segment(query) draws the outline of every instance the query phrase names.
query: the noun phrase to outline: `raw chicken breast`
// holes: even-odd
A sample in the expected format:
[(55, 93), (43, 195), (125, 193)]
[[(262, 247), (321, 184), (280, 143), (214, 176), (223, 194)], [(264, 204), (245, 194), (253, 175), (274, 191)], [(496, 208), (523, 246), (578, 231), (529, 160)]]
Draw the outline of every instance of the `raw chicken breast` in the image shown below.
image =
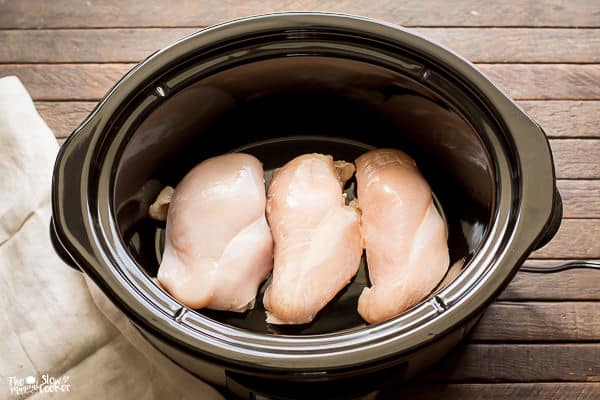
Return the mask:
[(275, 245), (273, 279), (265, 293), (263, 301), (267, 314), (267, 322), (274, 324), (301, 324), (310, 322), (321, 309), (346, 285), (357, 272), (362, 252), (358, 210), (345, 204), (345, 198), (342, 192), (345, 181), (351, 177), (354, 169), (351, 164), (343, 162), (334, 163), (332, 157), (319, 154), (306, 154), (293, 159), (276, 172), (268, 190), (267, 216), (272, 232)]
[(272, 269), (272, 238), (265, 216), (266, 198), (262, 165), (255, 157), (246, 154), (234, 153), (207, 159), (191, 170), (176, 187), (168, 208), (165, 249), (158, 274), (158, 280), (171, 295), (189, 307), (242, 312), (253, 307), (258, 287), (266, 278)]
[(449, 258), (445, 225), (433, 203), (431, 189), (420, 173), (413, 159), (399, 150), (380, 149), (368, 152), (356, 160), (357, 170), (356, 174), (358, 202), (362, 213), (361, 230), (365, 246), (371, 287), (363, 290), (358, 303), (358, 312), (368, 323), (375, 323), (391, 319), (421, 301), (439, 284), (448, 268)]

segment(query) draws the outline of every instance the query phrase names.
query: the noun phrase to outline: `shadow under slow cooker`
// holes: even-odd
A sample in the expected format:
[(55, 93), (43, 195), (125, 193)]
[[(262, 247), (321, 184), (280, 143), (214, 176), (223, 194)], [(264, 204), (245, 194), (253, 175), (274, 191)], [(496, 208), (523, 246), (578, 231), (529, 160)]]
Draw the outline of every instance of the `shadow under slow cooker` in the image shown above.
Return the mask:
[[(415, 79), (376, 65), (335, 57), (299, 56), (258, 61), (233, 67), (196, 81), (169, 95), (137, 126), (122, 154), (115, 178), (114, 199), (115, 214), (124, 240), (134, 259), (151, 276), (155, 277), (160, 262), (164, 225), (147, 218), (147, 207), (163, 185), (175, 186), (188, 171), (204, 159), (230, 151), (243, 151), (254, 155), (263, 163), (268, 181), (273, 170), (300, 154), (315, 152), (330, 154), (335, 158), (350, 161), (371, 148), (391, 147), (401, 149), (412, 155), (431, 186), (447, 223), (451, 263), (468, 258), (475, 253), (493, 216), (495, 197), (494, 169), (484, 145), (470, 118), (459, 111), (453, 99), (443, 98)], [(358, 275), (317, 317), (311, 324), (291, 327), (275, 327), (266, 324), (262, 298), (265, 284), (261, 289), (254, 309), (244, 314), (199, 310), (201, 314), (218, 321), (254, 332), (291, 335), (332, 333), (366, 326), (356, 311), (358, 297), (369, 280), (364, 256)], [(346, 188), (349, 201), (354, 195), (354, 182), (350, 181)]]

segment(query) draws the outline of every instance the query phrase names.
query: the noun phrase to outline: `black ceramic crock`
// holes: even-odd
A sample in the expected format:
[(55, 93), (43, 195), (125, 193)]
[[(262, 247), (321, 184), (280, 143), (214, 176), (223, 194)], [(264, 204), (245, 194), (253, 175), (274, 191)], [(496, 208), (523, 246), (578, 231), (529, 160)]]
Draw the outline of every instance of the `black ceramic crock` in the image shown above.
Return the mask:
[[(252, 398), (256, 393), (276, 398), (319, 397), (343, 397), (364, 392), (386, 383), (406, 380), (442, 357), (468, 333), (482, 311), (508, 283), (528, 254), (548, 241), (558, 229), (562, 211), (549, 144), (541, 128), (468, 61), (431, 41), (392, 25), (344, 15), (298, 13), (252, 17), (205, 29), (151, 55), (119, 81), (62, 147), (54, 170), (51, 232), (56, 249), (67, 262), (89, 275), (115, 304), (122, 309), (154, 346), (187, 370), (242, 397)], [(433, 189), (448, 226), (451, 260), (463, 266), (461, 274), (420, 304), (393, 320), (368, 327), (356, 314), (356, 298), (367, 282), (364, 264), (357, 278), (309, 325), (286, 329), (266, 326), (262, 304), (242, 315), (188, 309), (172, 298), (152, 280), (159, 264), (163, 226), (146, 218), (147, 207), (162, 185), (175, 185), (188, 169), (207, 157), (230, 151), (243, 151), (257, 155), (268, 172), (298, 154), (321, 151), (349, 161), (373, 147), (397, 147), (413, 155)]]

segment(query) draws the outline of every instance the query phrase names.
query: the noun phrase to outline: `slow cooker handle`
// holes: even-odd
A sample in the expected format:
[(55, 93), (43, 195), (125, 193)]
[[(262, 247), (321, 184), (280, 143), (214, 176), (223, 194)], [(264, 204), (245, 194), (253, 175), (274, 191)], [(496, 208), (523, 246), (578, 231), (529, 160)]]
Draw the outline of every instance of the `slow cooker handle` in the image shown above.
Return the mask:
[(86, 162), (90, 145), (94, 135), (105, 116), (98, 111), (104, 101), (101, 101), (84, 121), (67, 139), (59, 150), (54, 167), (52, 186), (52, 214), (49, 227), (51, 243), (59, 257), (71, 268), (83, 272), (87, 265), (85, 261), (90, 259), (94, 246), (89, 240), (85, 224), (87, 213), (81, 198), (82, 191), (86, 190), (82, 184), (87, 178), (87, 172)]
[[(563, 211), (562, 200), (559, 192), (555, 189), (554, 205), (553, 210), (553, 214), (545, 230), (535, 247), (536, 250), (544, 246), (554, 237), (558, 230), (562, 221)], [(595, 269), (600, 270), (600, 262), (585, 260), (574, 261), (552, 267), (536, 266), (521, 266), (520, 270), (524, 272), (539, 273), (549, 273), (560, 272), (572, 269)]]
[(65, 264), (66, 264), (73, 269), (81, 272), (81, 271), (70, 255), (64, 247), (60, 241), (56, 233), (53, 219), (51, 216), (49, 227), (49, 233), (51, 242), (55, 251)]
[(553, 210), (552, 211), (552, 215), (541, 236), (538, 240), (534, 247), (534, 250), (538, 250), (547, 244), (556, 234), (561, 224), (563, 215), (563, 205), (561, 196), (558, 190), (555, 189)]

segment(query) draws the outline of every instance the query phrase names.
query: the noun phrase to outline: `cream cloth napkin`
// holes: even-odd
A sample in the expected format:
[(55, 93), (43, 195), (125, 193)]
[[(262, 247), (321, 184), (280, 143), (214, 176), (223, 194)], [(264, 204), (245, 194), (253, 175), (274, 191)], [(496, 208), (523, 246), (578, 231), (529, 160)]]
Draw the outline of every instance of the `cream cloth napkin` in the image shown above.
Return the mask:
[(49, 237), (51, 171), (59, 147), (53, 134), (38, 114), (30, 97), (17, 77), (0, 78), (0, 308), (0, 399), (40, 398), (109, 400), (132, 399), (222, 399), (221, 394), (177, 366), (146, 342), (123, 314), (82, 274), (67, 267), (54, 252)]

